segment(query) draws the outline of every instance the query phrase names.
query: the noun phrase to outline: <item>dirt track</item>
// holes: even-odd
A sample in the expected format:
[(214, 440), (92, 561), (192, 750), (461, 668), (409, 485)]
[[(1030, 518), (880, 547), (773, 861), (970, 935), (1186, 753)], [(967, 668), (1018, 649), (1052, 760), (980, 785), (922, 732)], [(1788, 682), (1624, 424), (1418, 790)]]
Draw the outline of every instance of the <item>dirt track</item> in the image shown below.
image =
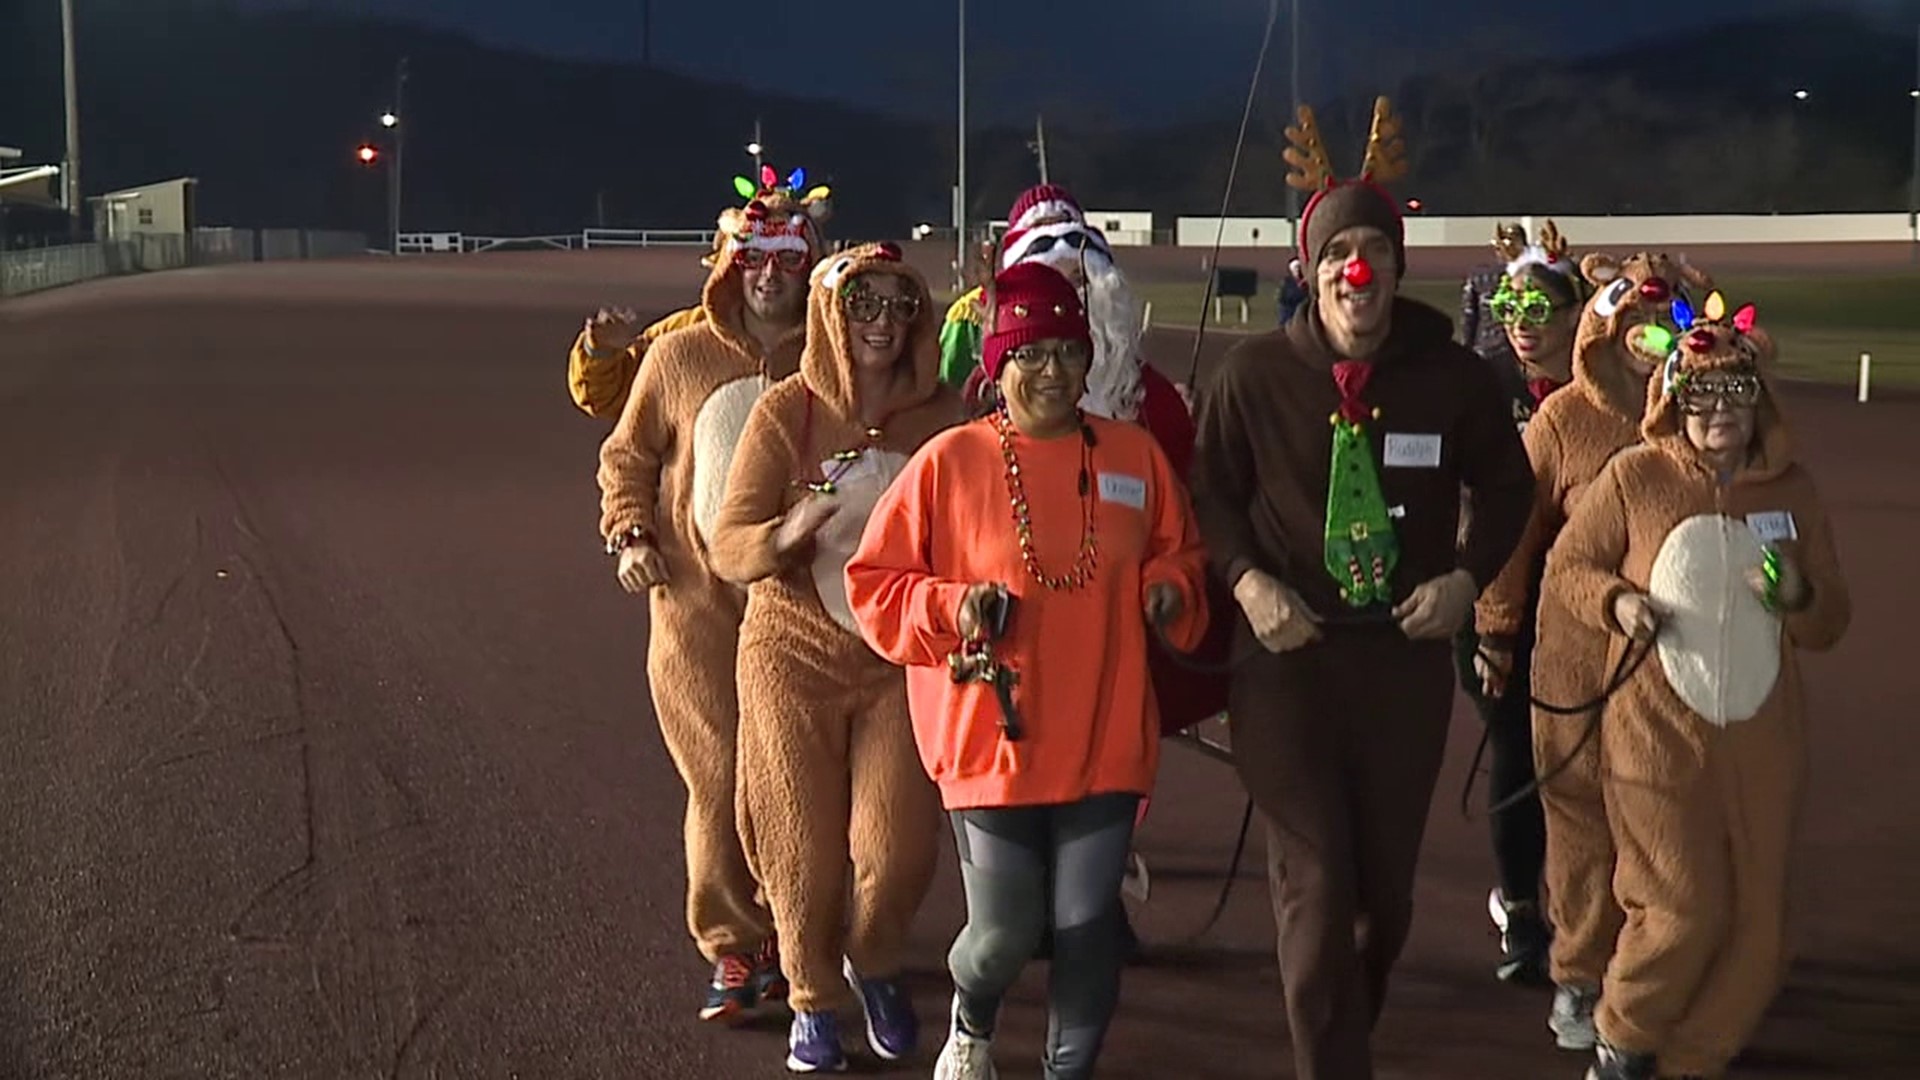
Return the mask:
[[(694, 294), (700, 271), (686, 254), (512, 256), (251, 266), (106, 281), (0, 304), (0, 751), (0, 1075), (25, 1077), (781, 1077), (784, 1029), (714, 1034), (691, 1020), (702, 969), (681, 931), (680, 793), (645, 704), (642, 606), (618, 591), (597, 543), (594, 452), (605, 427), (574, 412), (565, 395), (562, 350), (586, 309), (610, 301), (666, 311)], [(1809, 660), (1817, 765), (1800, 872), (1802, 958), (1743, 1076), (1910, 1077), (1920, 1046), (1920, 826), (1911, 785), (1920, 772), (1919, 678), (1900, 628), (1920, 589), (1903, 555), (1920, 526), (1920, 490), (1910, 477), (1920, 405), (1812, 393), (1793, 401), (1803, 446), (1835, 511), (1859, 612), (1839, 652)], [(1257, 840), (1222, 924), (1199, 945), (1179, 945), (1211, 908), (1243, 804), (1223, 766), (1173, 750), (1143, 842), (1157, 887), (1137, 923), (1158, 954), (1130, 975), (1103, 1076), (1148, 1078), (1289, 1076)], [(1543, 996), (1492, 982), (1484, 824), (1462, 820), (1456, 805), (1477, 724), (1463, 707), (1431, 826), (1415, 933), (1378, 1038), (1384, 1077), (1536, 1080), (1580, 1076), (1585, 1062), (1550, 1049)], [(913, 977), (932, 1042), (945, 1013), (944, 950), (961, 914), (951, 856), (917, 929)], [(999, 1057), (1007, 1077), (1036, 1076), (1043, 967), (1019, 991)]]

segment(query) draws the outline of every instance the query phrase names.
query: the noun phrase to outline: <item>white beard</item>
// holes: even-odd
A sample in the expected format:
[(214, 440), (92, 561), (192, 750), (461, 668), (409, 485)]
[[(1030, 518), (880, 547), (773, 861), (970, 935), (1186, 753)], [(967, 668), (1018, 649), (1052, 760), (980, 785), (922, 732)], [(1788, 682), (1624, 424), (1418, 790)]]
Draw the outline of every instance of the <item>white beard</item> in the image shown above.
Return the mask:
[(1143, 328), (1141, 306), (1116, 264), (1097, 252), (1087, 251), (1082, 261), (1081, 254), (1063, 246), (1033, 260), (1067, 272), (1067, 263), (1082, 265), (1088, 282), (1085, 292), (1094, 351), (1080, 407), (1088, 413), (1108, 419), (1132, 422), (1137, 419), (1145, 396), (1143, 376), (1144, 359), (1140, 349)]

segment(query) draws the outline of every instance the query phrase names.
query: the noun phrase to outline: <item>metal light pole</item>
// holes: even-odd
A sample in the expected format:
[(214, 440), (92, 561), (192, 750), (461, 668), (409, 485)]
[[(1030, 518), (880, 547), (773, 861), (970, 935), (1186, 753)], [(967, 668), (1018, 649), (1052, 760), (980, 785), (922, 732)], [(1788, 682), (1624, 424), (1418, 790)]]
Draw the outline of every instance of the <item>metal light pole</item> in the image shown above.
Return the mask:
[(389, 183), (389, 227), (391, 251), (397, 256), (400, 252), (400, 240), (403, 206), (403, 172), (404, 150), (407, 126), (404, 102), (405, 88), (408, 77), (408, 58), (402, 56), (397, 66), (393, 109), (381, 117), (382, 124), (393, 132), (393, 155)]
[[(1303, 101), (1301, 86), (1301, 8), (1303, 0), (1288, 0), (1290, 9), (1289, 37), (1290, 41), (1290, 93), (1292, 100), (1292, 108), (1289, 112), (1289, 123)], [(1299, 232), (1300, 218), (1303, 208), (1303, 194), (1289, 185), (1287, 189), (1289, 194), (1290, 212), (1295, 248), (1299, 246)]]
[(1911, 257), (1916, 264), (1920, 264), (1920, 24), (1916, 24), (1916, 65), (1914, 86), (1910, 91), (1914, 104), (1912, 159), (1909, 189), (1909, 214), (1912, 233)]
[(61, 0), (64, 76), (65, 137), (66, 151), (62, 174), (62, 204), (70, 216), (72, 233), (78, 235), (83, 207), (80, 184), (80, 161), (81, 157), (77, 95), (77, 78), (73, 0)]
[(968, 261), (966, 152), (967, 140), (966, 92), (967, 88), (966, 61), (966, 0), (958, 0), (958, 96), (957, 171), (954, 213), (956, 232), (956, 275), (958, 287), (965, 288)]
[(759, 184), (763, 167), (764, 147), (762, 140), (762, 124), (760, 118), (755, 118), (753, 138), (746, 148), (749, 154), (753, 156), (755, 164), (753, 183)]

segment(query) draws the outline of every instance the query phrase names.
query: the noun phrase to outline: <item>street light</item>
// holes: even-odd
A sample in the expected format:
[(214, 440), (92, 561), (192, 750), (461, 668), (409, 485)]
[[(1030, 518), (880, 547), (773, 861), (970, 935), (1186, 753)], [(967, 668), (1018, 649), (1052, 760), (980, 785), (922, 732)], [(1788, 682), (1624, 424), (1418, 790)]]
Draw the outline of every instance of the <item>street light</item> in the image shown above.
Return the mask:
[(1799, 89), (1794, 91), (1793, 95), (1796, 99), (1804, 101), (1809, 98), (1809, 91), (1803, 89)]
[(760, 171), (763, 167), (763, 158), (764, 146), (762, 140), (762, 126), (760, 118), (755, 118), (752, 140), (745, 147), (747, 153), (753, 157), (755, 162), (755, 180), (758, 181)]
[(398, 123), (398, 117), (392, 112), (387, 112), (381, 116), (380, 121), (382, 126), (390, 129), (396, 127)]

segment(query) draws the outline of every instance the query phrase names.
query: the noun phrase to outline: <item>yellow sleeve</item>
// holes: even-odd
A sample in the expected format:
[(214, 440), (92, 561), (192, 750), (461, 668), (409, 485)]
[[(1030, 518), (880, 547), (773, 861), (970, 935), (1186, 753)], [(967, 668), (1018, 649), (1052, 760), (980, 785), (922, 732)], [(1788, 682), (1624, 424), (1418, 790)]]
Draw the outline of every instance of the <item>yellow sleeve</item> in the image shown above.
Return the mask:
[(577, 337), (570, 351), (568, 370), (569, 391), (576, 406), (588, 416), (598, 418), (617, 417), (624, 405), (650, 339), (644, 336), (625, 349), (603, 358), (596, 358), (587, 351), (586, 334), (584, 328)]

